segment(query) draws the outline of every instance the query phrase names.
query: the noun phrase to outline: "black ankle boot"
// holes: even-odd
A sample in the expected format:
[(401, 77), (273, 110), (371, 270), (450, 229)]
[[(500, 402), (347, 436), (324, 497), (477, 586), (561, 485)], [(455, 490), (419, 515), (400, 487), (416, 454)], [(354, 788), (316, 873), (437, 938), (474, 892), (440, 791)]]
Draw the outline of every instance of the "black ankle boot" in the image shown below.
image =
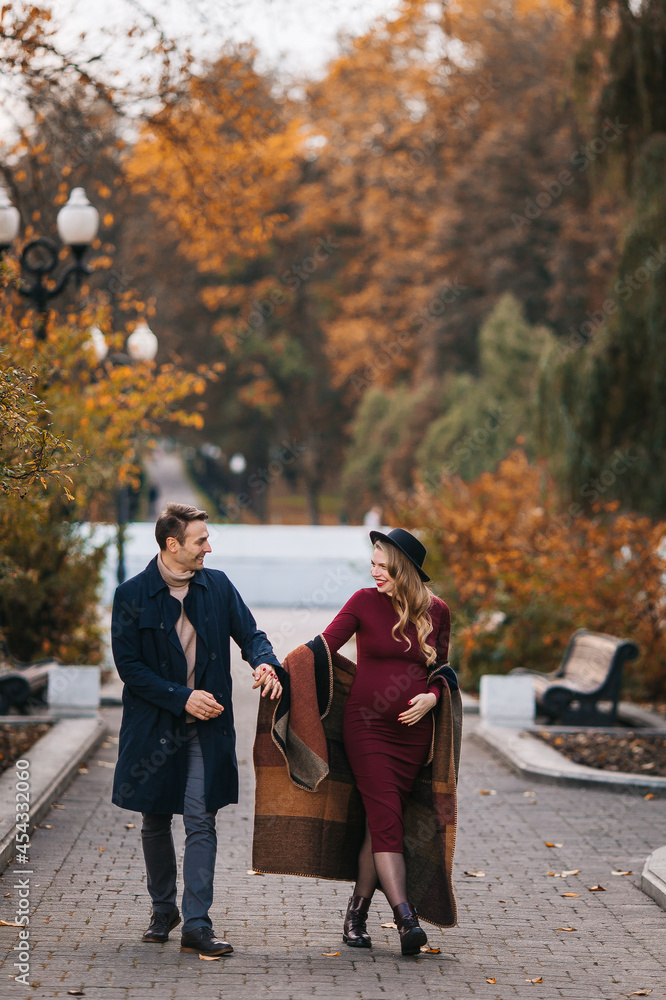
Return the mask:
[(353, 947), (372, 948), (371, 939), (366, 929), (366, 924), (369, 907), (371, 900), (361, 896), (351, 896), (349, 900), (343, 927), (343, 941), (349, 946)]
[(419, 954), (421, 946), (427, 943), (427, 936), (419, 924), (416, 909), (408, 903), (400, 903), (393, 907), (394, 918), (400, 935), (401, 950), (403, 955), (414, 955)]

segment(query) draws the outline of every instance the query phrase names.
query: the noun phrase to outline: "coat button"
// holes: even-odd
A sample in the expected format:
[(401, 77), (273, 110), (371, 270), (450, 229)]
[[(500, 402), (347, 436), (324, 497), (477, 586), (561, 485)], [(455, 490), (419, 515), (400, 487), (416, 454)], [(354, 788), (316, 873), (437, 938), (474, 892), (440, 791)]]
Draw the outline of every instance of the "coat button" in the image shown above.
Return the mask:
[(211, 659), (214, 660), (216, 659), (216, 653), (214, 652), (212, 653), (211, 654)]
[(163, 627), (165, 627), (163, 622), (160, 623), (160, 628), (163, 629), (165, 628)]
[(160, 741), (161, 744), (165, 744), (166, 743), (166, 739), (165, 738), (161, 738)]
[(168, 664), (167, 661), (162, 661), (161, 666), (162, 668), (166, 668)]
[(173, 687), (169, 687), (169, 692), (173, 692), (174, 690), (174, 688)]

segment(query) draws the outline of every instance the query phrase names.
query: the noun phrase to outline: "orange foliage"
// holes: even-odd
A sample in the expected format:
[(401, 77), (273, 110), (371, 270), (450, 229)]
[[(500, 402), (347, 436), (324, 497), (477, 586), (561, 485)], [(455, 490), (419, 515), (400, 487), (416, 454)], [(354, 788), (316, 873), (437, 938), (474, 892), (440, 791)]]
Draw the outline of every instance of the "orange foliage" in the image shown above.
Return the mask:
[(511, 452), (494, 473), (485, 473), (471, 484), (454, 477), (444, 480), (441, 492), (433, 496), (421, 486), (410, 500), (397, 505), (395, 522), (423, 530), (429, 553), (431, 572), (451, 607), (456, 624), (453, 654), (465, 685), (475, 685), (482, 673), (501, 673), (518, 666), (547, 671), (555, 669), (574, 629), (582, 627), (629, 638), (639, 645), (641, 656), (625, 673), (625, 688), (638, 697), (663, 698), (666, 694), (666, 613), (664, 583), (666, 523), (618, 510), (617, 502), (597, 504), (591, 518), (577, 512), (561, 512), (554, 484), (543, 466), (530, 465), (522, 451)]

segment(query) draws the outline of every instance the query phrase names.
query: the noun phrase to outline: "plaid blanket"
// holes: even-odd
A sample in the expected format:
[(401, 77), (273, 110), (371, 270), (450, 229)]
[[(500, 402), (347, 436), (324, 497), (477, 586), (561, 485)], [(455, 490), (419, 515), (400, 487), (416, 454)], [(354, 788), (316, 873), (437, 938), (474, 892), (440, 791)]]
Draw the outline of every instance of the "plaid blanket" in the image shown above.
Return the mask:
[[(339, 654), (332, 656), (322, 635), (293, 650), (284, 661), (283, 694), (278, 704), (260, 697), (254, 752), (256, 790), (252, 866), (256, 871), (354, 882), (357, 874), (357, 860), (365, 829), (365, 811), (343, 747), (342, 724), (345, 702), (357, 665)], [(459, 691), (445, 683), (437, 706), (430, 757), (419, 774), (404, 814), (404, 845), (409, 901), (416, 907), (421, 918), (442, 928), (457, 924), (457, 908), (452, 883), (452, 868), (456, 834), (457, 806), (456, 792), (462, 730), (462, 705)], [(438, 674), (445, 678), (450, 669), (447, 663), (432, 670), (429, 681)]]

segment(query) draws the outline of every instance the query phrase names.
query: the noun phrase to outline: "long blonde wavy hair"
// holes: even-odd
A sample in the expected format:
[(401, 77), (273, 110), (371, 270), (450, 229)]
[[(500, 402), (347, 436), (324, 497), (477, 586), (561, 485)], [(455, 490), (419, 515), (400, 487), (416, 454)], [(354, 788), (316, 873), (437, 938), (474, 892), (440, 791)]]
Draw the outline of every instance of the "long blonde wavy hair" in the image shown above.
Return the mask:
[(418, 644), (425, 657), (428, 667), (436, 661), (436, 650), (425, 641), (432, 630), (432, 621), (429, 611), (433, 594), (420, 577), (414, 565), (396, 546), (377, 541), (374, 546), (385, 554), (387, 571), (394, 584), (394, 590), (390, 597), (399, 619), (392, 629), (392, 635), (397, 640), (396, 630), (407, 643), (407, 649), (411, 648), (411, 642), (405, 634), (405, 629), (410, 621), (416, 626)]

